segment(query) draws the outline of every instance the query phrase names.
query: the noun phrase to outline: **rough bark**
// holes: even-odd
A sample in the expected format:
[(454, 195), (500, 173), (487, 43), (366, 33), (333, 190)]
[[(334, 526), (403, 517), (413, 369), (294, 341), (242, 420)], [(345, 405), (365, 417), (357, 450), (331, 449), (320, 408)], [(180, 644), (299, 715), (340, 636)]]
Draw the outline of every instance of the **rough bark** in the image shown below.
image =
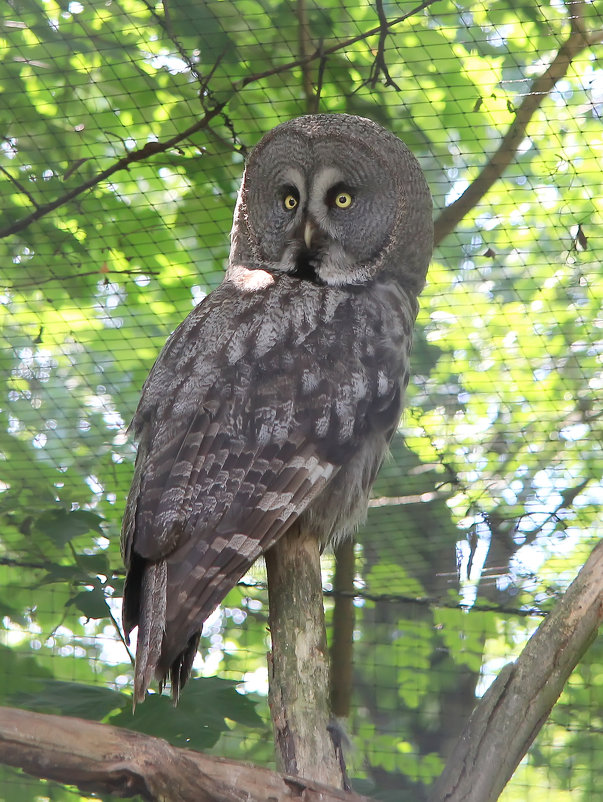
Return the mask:
[(8, 708), (0, 708), (0, 762), (18, 767), (35, 776), (77, 786), (84, 792), (109, 793), (122, 797), (140, 795), (143, 799), (167, 802), (268, 802), (288, 802), (302, 799), (306, 802), (370, 802), (367, 798), (351, 794), (295, 777), (284, 777), (266, 769), (173, 747), (165, 741), (123, 729), (75, 718), (34, 713)]
[(596, 546), (588, 560), (562, 599), (534, 634), (516, 661), (505, 666), (475, 709), (457, 743), (443, 773), (434, 785), (429, 802), (495, 802), (550, 713), (569, 676), (594, 638), (603, 618), (603, 541)]
[(266, 553), (272, 653), (269, 657), (269, 702), (274, 728), (278, 768), (285, 773), (307, 777), (334, 787), (342, 787), (343, 778), (329, 731), (329, 671), (323, 601), (319, 546), (315, 538), (296, 527)]

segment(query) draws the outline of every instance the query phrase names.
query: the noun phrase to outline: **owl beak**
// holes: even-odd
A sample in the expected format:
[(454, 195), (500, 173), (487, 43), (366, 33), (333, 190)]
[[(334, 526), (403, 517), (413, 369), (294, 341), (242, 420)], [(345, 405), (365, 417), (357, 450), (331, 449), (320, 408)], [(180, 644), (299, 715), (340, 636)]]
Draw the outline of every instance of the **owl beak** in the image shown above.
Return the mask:
[(311, 221), (307, 221), (305, 225), (304, 232), (304, 239), (307, 249), (311, 249), (311, 243), (312, 239), (315, 229), (313, 224)]

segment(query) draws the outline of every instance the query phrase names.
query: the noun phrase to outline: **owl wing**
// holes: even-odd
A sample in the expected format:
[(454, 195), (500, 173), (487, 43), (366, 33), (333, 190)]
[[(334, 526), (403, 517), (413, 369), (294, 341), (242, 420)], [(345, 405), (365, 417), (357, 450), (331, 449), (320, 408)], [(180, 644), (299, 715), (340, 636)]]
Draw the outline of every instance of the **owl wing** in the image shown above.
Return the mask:
[[(132, 547), (134, 586), (127, 585), (125, 609), (132, 607), (131, 589), (135, 593), (138, 619), (130, 613), (124, 617), (126, 630), (138, 622), (142, 648), (137, 655), (140, 670), (150, 681), (152, 670), (161, 678), (171, 671), (173, 689), (178, 689), (186, 679), (195, 654), (203, 622), (260, 555), (274, 543), (325, 486), (336, 468), (326, 460), (317, 459), (313, 447), (301, 437), (278, 443), (258, 444), (229, 430), (229, 417), (221, 407), (213, 416), (205, 412), (195, 417), (182, 442), (172, 442), (152, 455), (152, 460), (172, 468), (164, 480), (163, 489), (153, 480), (142, 481)], [(166, 554), (162, 535), (153, 521), (168, 520), (172, 517), (170, 541), (174, 548)]]
[(161, 681), (170, 672), (175, 696), (190, 672), (203, 622), (259, 556), (268, 549), (314, 501), (358, 447), (369, 425), (391, 428), (399, 415), (399, 377), (384, 378), (382, 355), (373, 355), (381, 370), (377, 371), (363, 353), (356, 355), (358, 326), (347, 294), (307, 289), (302, 312), (297, 313), (289, 279), (260, 291), (242, 294), (226, 282), (204, 301), (170, 338), (147, 380), (134, 422), (140, 441), (135, 473), (124, 520), (122, 545), (128, 573), (124, 595), (123, 621), (127, 636), (138, 625), (135, 698), (143, 699), (153, 672)]

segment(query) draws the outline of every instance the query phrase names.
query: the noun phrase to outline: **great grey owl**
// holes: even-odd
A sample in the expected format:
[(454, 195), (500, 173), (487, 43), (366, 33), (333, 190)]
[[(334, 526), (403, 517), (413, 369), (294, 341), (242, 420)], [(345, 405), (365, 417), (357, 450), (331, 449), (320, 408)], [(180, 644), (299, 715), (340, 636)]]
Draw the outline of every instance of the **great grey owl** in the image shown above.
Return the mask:
[(127, 571), (123, 608), (125, 636), (138, 626), (134, 700), (142, 701), (154, 673), (162, 685), (168, 674), (175, 699), (189, 676), (204, 621), (262, 553), (283, 536), (296, 520), (316, 533), (322, 546), (351, 530), (366, 513), (368, 494), (400, 417), (403, 391), (408, 383), (412, 330), (432, 248), (431, 196), (418, 162), (399, 139), (368, 119), (341, 114), (318, 114), (287, 121), (264, 136), (249, 157), (235, 209), (229, 263), (223, 283), (195, 308), (168, 340), (145, 383), (133, 426), (140, 443), (123, 525), (122, 549)]

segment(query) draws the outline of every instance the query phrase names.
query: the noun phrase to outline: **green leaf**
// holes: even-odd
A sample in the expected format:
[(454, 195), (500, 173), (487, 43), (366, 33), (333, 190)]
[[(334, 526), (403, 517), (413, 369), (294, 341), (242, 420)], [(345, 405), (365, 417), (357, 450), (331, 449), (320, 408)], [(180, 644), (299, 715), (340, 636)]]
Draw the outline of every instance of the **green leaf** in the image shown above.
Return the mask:
[(37, 529), (48, 537), (58, 546), (63, 547), (74, 538), (90, 531), (102, 532), (101, 527), (102, 518), (98, 515), (89, 511), (83, 510), (68, 511), (62, 508), (56, 508), (47, 511), (37, 518), (35, 525)]
[(230, 731), (226, 718), (249, 727), (263, 726), (263, 722), (256, 712), (253, 703), (235, 690), (235, 683), (213, 677), (191, 680), (184, 689), (179, 705), (175, 709), (167, 695), (149, 694), (143, 704), (137, 705), (135, 713), (125, 710), (111, 719), (109, 723), (164, 738), (174, 745), (205, 749), (215, 745), (222, 733)]
[(99, 584), (92, 589), (83, 591), (68, 601), (67, 606), (74, 606), (88, 619), (101, 619), (109, 616), (110, 611), (102, 589)]
[(39, 689), (32, 693), (15, 693), (11, 699), (12, 704), (22, 708), (40, 712), (80, 717), (90, 720), (101, 721), (114, 710), (129, 706), (131, 700), (129, 696), (97, 685), (86, 685), (78, 683), (55, 680), (45, 680), (40, 682)]

